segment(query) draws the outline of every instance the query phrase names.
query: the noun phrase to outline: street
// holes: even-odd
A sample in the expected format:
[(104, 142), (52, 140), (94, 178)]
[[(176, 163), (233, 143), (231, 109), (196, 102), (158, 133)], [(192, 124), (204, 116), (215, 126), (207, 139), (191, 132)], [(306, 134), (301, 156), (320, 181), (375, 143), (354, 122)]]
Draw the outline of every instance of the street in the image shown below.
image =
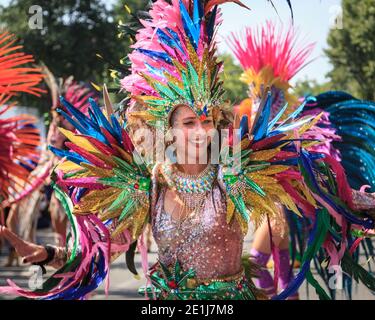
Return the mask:
[[(137, 293), (138, 288), (146, 283), (142, 271), (140, 259), (140, 255), (136, 253), (136, 266), (138, 271), (141, 276), (141, 280), (137, 280), (127, 269), (124, 255), (120, 256), (111, 266), (110, 275), (110, 288), (108, 297), (106, 297), (103, 283), (89, 298), (95, 300), (111, 299), (112, 300), (124, 300), (145, 299)], [(28, 288), (30, 279), (32, 277), (34, 268), (29, 265), (17, 267), (4, 267), (7, 259), (4, 251), (0, 256), (0, 286), (6, 285), (6, 279), (10, 279), (23, 288)], [(374, 297), (368, 289), (361, 284), (354, 283), (353, 288), (353, 300), (374, 300)], [(311, 285), (308, 290), (305, 283), (301, 286), (300, 293), (300, 299), (305, 300), (317, 300), (318, 298)], [(51, 243), (53, 238), (50, 230), (42, 230), (38, 232), (38, 243)], [(149, 257), (149, 265), (153, 264), (157, 258), (156, 247), (153, 243)], [(249, 252), (251, 243), (251, 236), (245, 238), (245, 253)], [(343, 290), (337, 292), (337, 300), (346, 300)], [(53, 268), (47, 268), (48, 275), (52, 274)], [(14, 298), (1, 296), (0, 299), (9, 299)], [(374, 271), (374, 262), (372, 262), (372, 267)], [(253, 233), (249, 231), (249, 235)], [(312, 274), (315, 274), (314, 269)]]

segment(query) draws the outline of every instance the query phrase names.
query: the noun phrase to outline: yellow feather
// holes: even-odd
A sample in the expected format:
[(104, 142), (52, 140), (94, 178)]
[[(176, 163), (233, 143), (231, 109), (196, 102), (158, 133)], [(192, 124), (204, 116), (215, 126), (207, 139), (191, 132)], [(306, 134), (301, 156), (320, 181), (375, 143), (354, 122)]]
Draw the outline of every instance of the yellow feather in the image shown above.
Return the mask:
[(252, 161), (263, 161), (271, 159), (277, 155), (280, 151), (279, 149), (273, 149), (271, 150), (267, 150), (255, 152), (251, 154), (249, 156)]
[(301, 135), (312, 128), (315, 124), (319, 121), (323, 114), (323, 112), (318, 115), (319, 116), (314, 117), (312, 121), (305, 124), (299, 129), (299, 134)]
[(67, 160), (68, 161), (64, 161), (57, 165), (56, 169), (59, 170), (63, 171), (64, 173), (67, 172), (72, 172), (77, 171), (82, 169), (82, 166), (79, 165)]
[(65, 136), (73, 143), (82, 148), (86, 150), (86, 151), (98, 153), (98, 151), (86, 138), (77, 136), (73, 133), (70, 131), (63, 128), (59, 128), (60, 132)]
[(231, 199), (228, 196), (227, 199), (227, 223), (229, 224), (231, 222), (234, 215), (235, 210), (235, 206)]

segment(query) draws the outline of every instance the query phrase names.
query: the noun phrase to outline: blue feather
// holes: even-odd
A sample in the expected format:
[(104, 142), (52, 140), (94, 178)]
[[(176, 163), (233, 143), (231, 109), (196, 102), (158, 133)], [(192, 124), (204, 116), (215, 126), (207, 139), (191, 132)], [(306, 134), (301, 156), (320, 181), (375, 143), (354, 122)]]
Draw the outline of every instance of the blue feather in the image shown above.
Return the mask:
[(183, 24), (185, 32), (190, 40), (191, 43), (195, 49), (196, 50), (197, 50), (199, 42), (200, 32), (200, 26), (198, 26), (198, 31), (196, 26), (192, 20), (185, 6), (181, 0), (179, 0), (180, 6), (180, 10)]
[[(296, 276), (292, 282), (290, 282), (286, 289), (278, 295), (275, 296), (270, 299), (272, 300), (284, 300), (293, 295), (296, 293), (305, 280), (306, 276), (306, 274), (310, 269), (310, 267), (311, 259), (307, 259), (303, 264), (301, 267), (300, 271)], [(314, 244), (316, 237), (317, 239), (318, 227), (317, 229), (318, 223), (318, 219), (316, 219), (313, 229), (310, 234), (309, 236), (308, 245), (310, 247)]]
[(71, 161), (79, 165), (79, 164), (84, 163), (90, 164), (90, 162), (89, 161), (78, 154), (74, 152), (71, 152), (67, 150), (61, 150), (56, 148), (52, 146), (47, 147), (56, 155), (61, 158), (67, 157), (66, 158), (70, 161)]
[(211, 14), (210, 18), (208, 22), (207, 27), (208, 43), (212, 43), (210, 42), (212, 41), (215, 29), (215, 23), (218, 10), (218, 6), (216, 5), (213, 10)]
[(254, 135), (254, 141), (258, 141), (266, 137), (269, 120), (271, 114), (272, 98), (271, 92), (268, 92), (264, 107), (260, 110), (259, 109), (260, 114), (255, 124), (254, 125), (254, 129), (252, 134)]
[(184, 51), (182, 46), (181, 41), (178, 35), (175, 31), (168, 27), (166, 29), (172, 38), (174, 42), (175, 43), (177, 48), (184, 54)]
[(270, 132), (274, 126), (280, 119), (284, 113), (288, 106), (288, 103), (285, 104), (285, 105), (278, 113), (274, 118), (269, 124), (268, 126), (268, 130), (266, 131)]
[(71, 116), (61, 109), (58, 108), (56, 109), (57, 113), (61, 114), (72, 126), (80, 132), (85, 133), (87, 132), (86, 128), (85, 128), (79, 123), (74, 120)]
[(102, 127), (106, 129), (120, 144), (121, 142), (122, 137), (117, 135), (117, 134), (107, 119), (102, 112), (100, 108), (97, 104), (95, 100), (91, 98), (89, 98), (89, 101), (92, 109), (95, 115), (98, 120), (98, 124)]
[(193, 21), (196, 28), (200, 30), (200, 27), (203, 16), (203, 9), (202, 4), (200, 0), (194, 0), (194, 2), (193, 7), (194, 5), (193, 12)]
[(110, 118), (111, 118), (111, 120), (113, 128), (114, 131), (119, 140), (120, 144), (124, 143), (123, 142), (122, 135), (122, 130), (121, 126), (116, 117), (113, 113)]
[(158, 52), (156, 51), (139, 48), (138, 48), (134, 50), (136, 50), (151, 58), (155, 60), (161, 60), (169, 64), (171, 64), (173, 63), (169, 55), (163, 52)]
[(245, 135), (249, 133), (249, 128), (248, 115), (247, 117), (246, 115), (242, 117), (240, 125), (241, 135), (241, 141)]

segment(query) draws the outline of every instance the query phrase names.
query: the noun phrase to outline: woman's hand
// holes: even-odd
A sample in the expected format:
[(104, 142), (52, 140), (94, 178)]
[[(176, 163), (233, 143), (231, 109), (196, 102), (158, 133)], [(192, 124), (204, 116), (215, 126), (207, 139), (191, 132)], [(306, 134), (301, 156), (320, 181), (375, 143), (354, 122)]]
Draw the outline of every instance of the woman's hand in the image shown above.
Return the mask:
[(354, 207), (351, 209), (362, 211), (360, 210), (366, 211), (372, 215), (374, 214), (375, 210), (375, 193), (367, 193), (366, 191), (366, 187), (368, 186), (363, 186), (365, 187), (362, 187), (360, 191), (359, 191), (352, 189), (353, 203)]
[(7, 228), (3, 226), (0, 226), (0, 238), (4, 238), (9, 241), (11, 245), (15, 248), (16, 252), (23, 258), (23, 263), (36, 263), (41, 262), (47, 259), (47, 253), (46, 249), (42, 246), (27, 242), (22, 239), (12, 232)]

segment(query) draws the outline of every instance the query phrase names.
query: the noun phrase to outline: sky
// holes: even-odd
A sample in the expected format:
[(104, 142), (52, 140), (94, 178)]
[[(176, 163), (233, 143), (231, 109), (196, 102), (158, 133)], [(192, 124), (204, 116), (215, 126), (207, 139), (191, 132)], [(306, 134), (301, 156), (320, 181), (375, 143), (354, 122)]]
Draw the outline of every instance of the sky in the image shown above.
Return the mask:
[[(330, 71), (331, 67), (328, 60), (323, 51), (327, 46), (327, 38), (330, 28), (341, 7), (341, 0), (292, 0), (294, 15), (294, 26), (299, 29), (303, 44), (312, 42), (317, 43), (312, 54), (313, 61), (298, 74), (292, 82), (307, 77), (310, 79), (314, 79), (321, 83), (326, 80), (325, 76)], [(248, 4), (252, 10), (248, 11), (233, 4), (226, 4), (222, 6), (223, 18), (223, 23), (219, 33), (221, 37), (220, 50), (223, 52), (231, 52), (224, 40), (233, 32), (239, 33), (246, 27), (255, 27), (263, 24), (267, 19), (288, 25), (291, 21), (291, 17), (290, 12), (285, 0), (273, 0), (278, 12), (277, 14), (271, 5), (266, 1), (245, 1), (243, 2)]]
[[(305, 78), (314, 79), (321, 83), (326, 80), (326, 75), (329, 71), (331, 67), (328, 60), (324, 55), (324, 50), (327, 46), (326, 39), (333, 21), (340, 9), (341, 0), (292, 0), (294, 12), (294, 23), (295, 27), (299, 28), (301, 36), (307, 43), (312, 42), (316, 43), (315, 49), (312, 55), (313, 61), (306, 67), (293, 79), (292, 83)], [(246, 27), (253, 27), (264, 23), (267, 19), (286, 24), (290, 23), (291, 19), (290, 12), (285, 0), (273, 0), (278, 12), (276, 12), (268, 1), (264, 0), (241, 0), (251, 8), (251, 11), (246, 10), (234, 4), (230, 3), (222, 5), (223, 23), (219, 31), (219, 52), (230, 52), (225, 40), (232, 32), (238, 33)], [(6, 5), (10, 0), (0, 0), (0, 5)], [(116, 0), (110, 0), (105, 2), (110, 6)], [(35, 0), (34, 4), (38, 4), (38, 0)]]

